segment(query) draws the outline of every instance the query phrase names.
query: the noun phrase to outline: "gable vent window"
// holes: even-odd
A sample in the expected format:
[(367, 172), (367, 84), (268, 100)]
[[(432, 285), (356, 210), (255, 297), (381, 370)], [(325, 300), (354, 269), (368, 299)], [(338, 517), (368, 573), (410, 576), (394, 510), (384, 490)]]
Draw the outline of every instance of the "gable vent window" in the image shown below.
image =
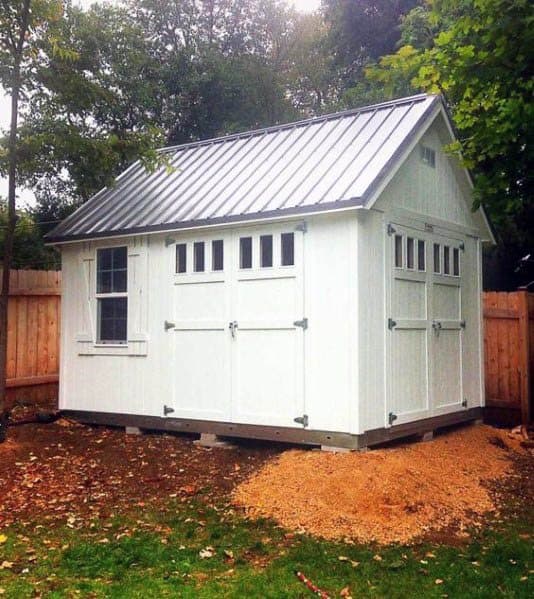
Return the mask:
[(127, 313), (128, 309), (127, 286), (127, 247), (122, 247), (97, 249), (97, 342), (104, 344), (125, 344), (127, 340)]
[(431, 167), (435, 169), (436, 158), (436, 154), (435, 150), (425, 145), (421, 145), (421, 161)]

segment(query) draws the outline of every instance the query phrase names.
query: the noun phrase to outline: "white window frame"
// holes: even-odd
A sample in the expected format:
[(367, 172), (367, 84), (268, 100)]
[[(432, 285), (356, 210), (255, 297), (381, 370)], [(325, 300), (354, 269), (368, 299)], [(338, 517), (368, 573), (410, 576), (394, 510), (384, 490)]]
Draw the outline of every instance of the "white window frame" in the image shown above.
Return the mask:
[[(81, 356), (103, 355), (110, 356), (147, 356), (149, 341), (148, 332), (148, 297), (149, 291), (148, 268), (148, 242), (144, 236), (139, 236), (100, 245), (97, 241), (88, 242), (78, 250), (78, 258), (81, 278), (83, 306), (78, 306), (77, 310), (86, 317), (81, 317), (80, 321), (86, 323), (78, 329), (75, 337), (77, 344), (77, 354)], [(126, 247), (127, 257), (126, 269), (127, 273), (126, 292), (97, 293), (97, 272), (98, 250), (119, 248)], [(98, 299), (103, 298), (122, 297), (127, 296), (127, 338), (124, 343), (99, 342)]]
[[(123, 347), (128, 345), (128, 270), (128, 245), (118, 245), (116, 246), (97, 247), (95, 254), (95, 297), (96, 317), (95, 321), (96, 325), (96, 334), (95, 347)], [(107, 250), (115, 250), (124, 248), (126, 255), (126, 292), (118, 292), (98, 293), (98, 262), (99, 252)], [(118, 340), (106, 341), (100, 339), (101, 320), (100, 319), (100, 300), (105, 299), (114, 299), (116, 298), (126, 298), (127, 302), (126, 325), (126, 337), (123, 342)]]

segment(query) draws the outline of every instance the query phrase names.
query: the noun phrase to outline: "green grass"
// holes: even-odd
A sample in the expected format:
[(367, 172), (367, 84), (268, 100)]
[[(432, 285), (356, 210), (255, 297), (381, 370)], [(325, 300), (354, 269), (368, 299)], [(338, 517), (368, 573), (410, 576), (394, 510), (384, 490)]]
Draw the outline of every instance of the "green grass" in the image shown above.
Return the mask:
[[(146, 597), (313, 597), (293, 573), (299, 569), (332, 596), (338, 596), (341, 589), (348, 586), (353, 597), (476, 597), (534, 597), (533, 551), (530, 518), (497, 524), (474, 537), (468, 545), (454, 547), (445, 545), (394, 546), (387, 548), (326, 542), (301, 535), (289, 535), (268, 521), (247, 522), (229, 510), (208, 509), (200, 504), (186, 506), (177, 503), (166, 515), (142, 512), (112, 521), (104, 526), (97, 522), (87, 522), (81, 528), (57, 527), (11, 528), (5, 532), (8, 538), (0, 547), (0, 561), (12, 562), (13, 566), (0, 569), (0, 586), (4, 597), (22, 598), (39, 596), (54, 598), (79, 596), (129, 598)], [(216, 551), (212, 558), (201, 559), (199, 552), (210, 545)]]

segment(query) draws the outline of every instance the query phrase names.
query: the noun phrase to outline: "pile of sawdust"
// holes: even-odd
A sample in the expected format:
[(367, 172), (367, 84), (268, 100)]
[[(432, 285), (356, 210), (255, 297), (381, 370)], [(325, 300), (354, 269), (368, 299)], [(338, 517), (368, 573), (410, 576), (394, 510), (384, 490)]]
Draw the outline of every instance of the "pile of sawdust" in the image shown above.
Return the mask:
[(427, 443), (415, 443), (363, 453), (333, 454), (312, 451), (290, 450), (265, 466), (254, 476), (237, 487), (233, 496), (236, 504), (245, 508), (250, 517), (271, 517), (287, 528), (301, 530), (329, 539), (352, 539), (362, 542), (375, 541), (379, 543), (408, 542), (429, 532), (452, 527), (460, 531), (467, 527), (480, 524), (480, 516), (497, 509), (483, 481), (504, 477), (511, 468), (510, 456), (516, 451), (521, 451), (518, 440), (508, 433), (486, 426), (472, 426), (442, 435)]

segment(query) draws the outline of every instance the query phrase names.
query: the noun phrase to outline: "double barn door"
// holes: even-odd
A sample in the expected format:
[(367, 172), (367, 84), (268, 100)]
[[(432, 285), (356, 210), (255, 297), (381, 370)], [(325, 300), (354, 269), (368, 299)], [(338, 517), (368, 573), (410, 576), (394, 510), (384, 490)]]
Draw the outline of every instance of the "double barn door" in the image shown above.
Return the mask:
[(461, 410), (466, 406), (463, 394), (463, 338), (465, 326), (462, 311), (462, 265), (465, 248), (461, 235), (447, 236), (393, 224), (388, 227), (389, 256), (388, 315), (387, 327), (388, 399), (387, 424), (392, 425)]
[(174, 385), (173, 417), (276, 426), (295, 426), (294, 418), (304, 413), (304, 321), (304, 296), (302, 271), (303, 235), (294, 225), (221, 231), (210, 235), (195, 235), (170, 247), (174, 266), (173, 303), (174, 319), (168, 325), (172, 346), (172, 369)]

